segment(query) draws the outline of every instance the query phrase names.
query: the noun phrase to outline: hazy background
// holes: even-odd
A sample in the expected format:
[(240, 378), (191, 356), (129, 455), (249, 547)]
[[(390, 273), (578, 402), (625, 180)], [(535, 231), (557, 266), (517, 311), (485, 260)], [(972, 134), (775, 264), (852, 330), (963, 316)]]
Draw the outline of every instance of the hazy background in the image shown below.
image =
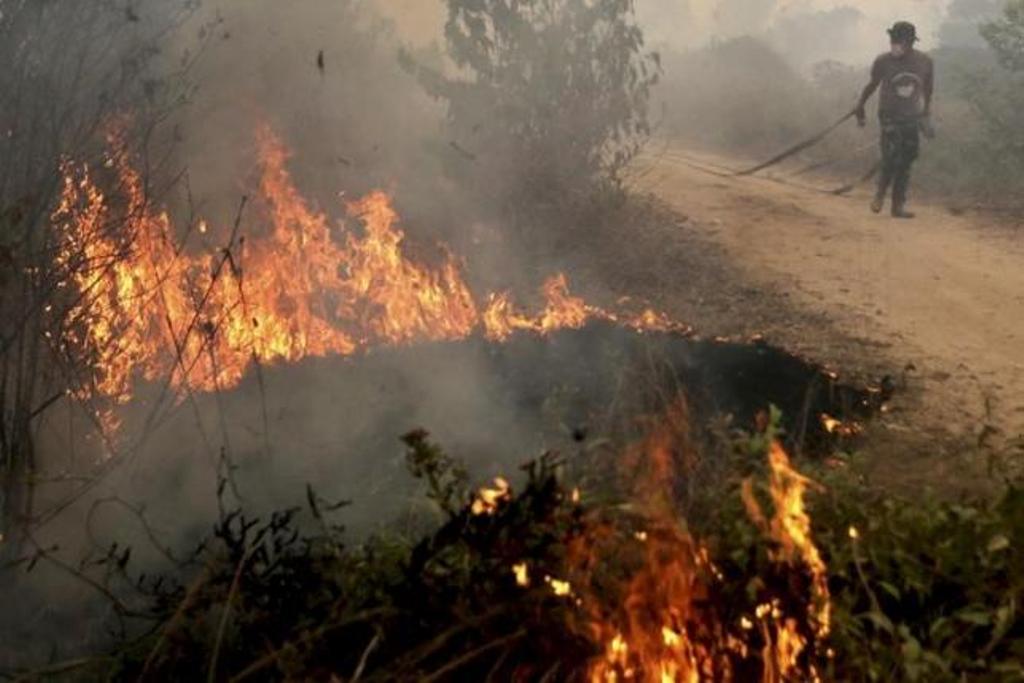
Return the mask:
[(909, 19), (917, 25), (924, 44), (933, 46), (948, 0), (872, 0), (853, 3), (835, 0), (638, 0), (637, 10), (647, 29), (651, 42), (676, 47), (698, 47), (711, 40), (725, 40), (744, 35), (759, 36), (797, 65), (805, 66), (825, 58), (862, 64), (885, 47), (885, 29), (898, 19)]
[[(200, 208), (223, 224), (229, 222), (244, 185), (253, 177), (252, 132), (258, 123), (269, 122), (302, 161), (293, 165), (299, 185), (325, 208), (337, 209), (339, 190), (354, 196), (376, 187), (392, 191), (402, 213), (421, 236), (442, 238), (458, 250), (502, 271), (502, 277), (515, 277), (522, 268), (502, 269), (505, 252), (514, 246), (503, 241), (500, 226), (486, 224), (445, 172), (446, 165), (465, 163), (444, 133), (444, 112), (397, 63), (398, 51), (407, 47), (422, 62), (443, 65), (444, 3), (431, 0), (308, 0), (287, 4), (265, 0), (206, 0), (192, 32), (213, 23), (193, 78), (199, 86), (179, 125), (181, 164), (187, 166)], [(654, 108), (660, 135), (758, 155), (805, 134), (852, 106), (874, 57), (887, 48), (886, 27), (903, 18), (918, 24), (921, 50), (984, 49), (976, 24), (1000, 12), (1000, 0), (906, 0), (859, 2), (832, 0), (636, 0), (636, 10), (650, 48), (662, 54), (664, 71)], [(940, 63), (936, 109), (942, 115), (959, 93), (954, 73)], [(196, 36), (183, 31), (176, 49), (187, 49)], [(502, 256), (495, 259), (486, 247), (489, 241)], [(316, 67), (322, 52), (324, 69)]]
[[(724, 40), (744, 35), (763, 37), (775, 48), (798, 64), (810, 64), (825, 58), (857, 63), (866, 62), (871, 54), (884, 49), (886, 37), (883, 31), (898, 19), (908, 19), (917, 24), (924, 47), (934, 47), (951, 0), (871, 0), (856, 2), (836, 0), (636, 0), (636, 9), (650, 44), (655, 47), (697, 48), (713, 40)], [(404, 39), (419, 43), (436, 40), (444, 21), (442, 4), (421, 0), (378, 0), (375, 5), (379, 12), (393, 21)]]

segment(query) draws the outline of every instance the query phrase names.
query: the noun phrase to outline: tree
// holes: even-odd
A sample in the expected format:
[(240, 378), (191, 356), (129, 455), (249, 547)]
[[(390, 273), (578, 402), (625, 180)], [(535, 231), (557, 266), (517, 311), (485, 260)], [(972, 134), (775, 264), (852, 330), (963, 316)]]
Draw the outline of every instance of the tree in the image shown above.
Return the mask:
[(982, 25), (980, 31), (982, 35), (996, 54), (1000, 64), (1011, 71), (1018, 72), (1024, 71), (1024, 0), (1010, 0), (1004, 8), (1002, 17)]
[[(142, 152), (154, 138), (154, 130), (188, 95), (189, 58), (172, 62), (159, 50), (163, 39), (192, 15), (199, 0), (150, 1), (92, 0), (0, 0), (0, 299), (0, 535), (32, 517), (32, 485), (41, 477), (34, 443), (49, 409), (63, 398), (74, 371), (60, 349), (69, 273), (56, 266), (58, 243), (49, 221), (62, 189), (62, 163), (71, 159), (102, 169), (106, 134), (116, 120), (122, 122), (124, 140)], [(154, 157), (149, 168), (151, 175), (159, 165)], [(117, 197), (118, 188), (110, 187), (110, 197)], [(73, 267), (99, 267), (82, 262)]]
[(985, 48), (985, 42), (980, 34), (979, 29), (982, 24), (998, 15), (1003, 0), (952, 0), (947, 9), (946, 17), (939, 29), (939, 42), (944, 47), (977, 48)]
[(426, 91), (447, 104), (454, 174), (462, 182), (474, 185), (482, 196), (497, 198), (501, 208), (518, 210), (548, 206), (564, 207), (568, 201), (591, 201), (594, 189), (620, 188), (623, 172), (649, 133), (647, 107), (650, 90), (660, 71), (657, 54), (645, 53), (643, 35), (635, 20), (632, 0), (448, 0), (448, 17), (445, 29), (448, 57), (455, 69), (429, 68), (405, 58), (405, 65), (416, 72)]
[(1024, 0), (1011, 0), (1005, 7), (1001, 18), (982, 24), (979, 30), (992, 50), (999, 64), (989, 69), (977, 70), (965, 84), (964, 95), (981, 119), (981, 131), (973, 145), (985, 161), (984, 173), (988, 187), (994, 185), (993, 179), (1008, 179), (1001, 201), (1019, 201), (1020, 178), (1024, 172)]

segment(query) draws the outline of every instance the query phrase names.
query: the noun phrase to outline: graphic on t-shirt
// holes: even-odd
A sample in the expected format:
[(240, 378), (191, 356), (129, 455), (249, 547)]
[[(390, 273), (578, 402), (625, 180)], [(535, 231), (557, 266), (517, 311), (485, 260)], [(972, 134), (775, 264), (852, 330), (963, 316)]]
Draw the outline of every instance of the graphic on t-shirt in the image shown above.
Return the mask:
[(915, 74), (910, 72), (905, 71), (897, 74), (892, 78), (891, 83), (894, 92), (901, 98), (908, 100), (916, 100), (923, 86), (921, 78)]

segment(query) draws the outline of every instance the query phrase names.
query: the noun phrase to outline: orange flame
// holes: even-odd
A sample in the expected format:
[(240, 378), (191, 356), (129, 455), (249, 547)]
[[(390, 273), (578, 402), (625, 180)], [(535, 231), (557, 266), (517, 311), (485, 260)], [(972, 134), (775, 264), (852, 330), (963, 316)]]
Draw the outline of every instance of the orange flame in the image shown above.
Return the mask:
[[(707, 606), (725, 577), (712, 561), (708, 548), (690, 534), (673, 509), (672, 483), (688, 464), (684, 416), (684, 405), (670, 408), (667, 415), (626, 458), (627, 467), (642, 471), (634, 498), (645, 505), (643, 517), (648, 527), (631, 535), (642, 547), (640, 564), (626, 584), (620, 606), (609, 614), (595, 613), (590, 622), (591, 634), (603, 651), (592, 663), (587, 676), (592, 683), (628, 680), (645, 681), (732, 681), (736, 663), (758, 653), (763, 683), (772, 683), (806, 674), (811, 681), (819, 678), (813, 666), (800, 661), (808, 646), (806, 624), (819, 642), (828, 636), (830, 628), (830, 607), (825, 564), (812, 538), (810, 518), (805, 507), (805, 495), (813, 483), (794, 469), (780, 444), (774, 442), (768, 454), (770, 473), (768, 485), (775, 512), (769, 520), (754, 496), (752, 480), (745, 481), (741, 491), (749, 516), (779, 548), (772, 560), (810, 574), (812, 595), (808, 614), (787, 614), (780, 600), (772, 598), (734, 624), (721, 623), (718, 614)], [(600, 602), (599, 595), (590, 595), (594, 602)]]
[(594, 621), (592, 627), (595, 639), (604, 644), (603, 653), (592, 664), (588, 677), (592, 683), (608, 683), (625, 679), (647, 682), (712, 680), (728, 671), (726, 662), (716, 661), (716, 655), (703, 644), (714, 625), (703, 623), (696, 605), (706, 598), (708, 581), (702, 548), (679, 525), (666, 523), (645, 532), (643, 566), (631, 578), (625, 592), (625, 600), (617, 616)]
[[(805, 505), (805, 494), (814, 483), (794, 468), (781, 444), (776, 441), (770, 447), (768, 456), (770, 470), (769, 489), (774, 508), (774, 515), (768, 520), (754, 494), (752, 480), (743, 481), (742, 494), (749, 516), (777, 544), (776, 560), (792, 567), (805, 567), (811, 575), (813, 596), (811, 612), (807, 616), (812, 624), (817, 638), (821, 641), (829, 635), (831, 626), (831, 605), (825, 564), (811, 536), (811, 520)], [(765, 625), (766, 648), (771, 647), (774, 640), (774, 656), (765, 656), (765, 662), (773, 662), (779, 676), (786, 677), (795, 667), (799, 656), (807, 646), (806, 639), (800, 634), (793, 616), (782, 619), (775, 605), (771, 609), (777, 629), (773, 640)], [(766, 665), (766, 680), (774, 680)]]
[(727, 673), (729, 667), (707, 644), (721, 640), (717, 626), (704, 620), (698, 605), (708, 597), (708, 588), (717, 571), (711, 563), (706, 549), (690, 535), (675, 513), (674, 485), (678, 477), (692, 464), (689, 443), (689, 421), (685, 402), (677, 401), (671, 405), (663, 417), (649, 426), (643, 439), (627, 451), (623, 464), (626, 471), (640, 473), (632, 482), (634, 498), (642, 503), (642, 511), (648, 527), (634, 532), (631, 537), (640, 547), (640, 565), (625, 585), (623, 603), (611, 615), (597, 614), (591, 621), (593, 638), (603, 646), (603, 653), (592, 664), (587, 676), (592, 683), (607, 683), (623, 680), (655, 682), (712, 680)]
[(471, 512), (475, 515), (493, 515), (503, 503), (511, 499), (511, 491), (509, 483), (503, 477), (497, 477), (494, 481), (494, 488), (483, 487), (479, 490), (471, 505)]
[[(262, 168), (259, 190), (267, 226), (246, 236), (236, 236), (218, 252), (190, 254), (177, 243), (170, 217), (147, 203), (144, 183), (118, 133), (110, 135), (109, 163), (126, 198), (122, 204), (104, 195), (88, 167), (65, 163), (62, 199), (51, 217), (62, 243), (58, 264), (67, 273), (63, 283), (81, 294), (66, 318), (62, 349), (86, 360), (91, 372), (72, 393), (82, 400), (102, 399), (116, 406), (131, 401), (135, 380), (166, 381), (175, 392), (216, 390), (237, 386), (252, 363), (294, 362), (310, 356), (349, 355), (374, 346), (463, 339), (478, 331), (497, 342), (518, 331), (541, 333), (582, 326), (589, 319), (617, 320), (615, 316), (570, 295), (565, 275), (557, 274), (544, 283), (545, 307), (534, 316), (518, 310), (507, 293), (488, 295), (480, 307), (462, 276), (458, 261), (448, 253), (435, 268), (412, 261), (403, 251), (405, 237), (388, 195), (377, 191), (346, 205), (348, 216), (359, 224), (358, 229), (341, 222), (334, 239), (330, 219), (300, 196), (287, 169), (288, 152), (265, 125), (256, 135)], [(660, 329), (669, 322), (657, 314), (646, 312), (624, 323), (639, 329)], [(200, 235), (219, 234), (202, 219), (197, 225)]]
[(858, 435), (862, 430), (861, 425), (855, 422), (845, 422), (835, 418), (823, 412), (820, 416), (821, 424), (827, 433), (845, 437), (850, 437)]

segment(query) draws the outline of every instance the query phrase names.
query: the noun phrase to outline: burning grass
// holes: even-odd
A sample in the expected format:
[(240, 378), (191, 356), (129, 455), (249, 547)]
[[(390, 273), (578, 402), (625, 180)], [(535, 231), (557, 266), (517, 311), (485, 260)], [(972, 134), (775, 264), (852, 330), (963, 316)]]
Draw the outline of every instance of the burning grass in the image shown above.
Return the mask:
[[(103, 183), (94, 169), (65, 162), (62, 197), (51, 218), (62, 245), (57, 257), (58, 287), (74, 293), (69, 306), (57, 316), (59, 327), (52, 336), (61, 358), (78, 371), (70, 393), (97, 413), (109, 438), (120, 423), (115, 407), (131, 402), (136, 381), (165, 382), (176, 396), (234, 388), (256, 364), (293, 363), (308, 357), (346, 356), (377, 347), (463, 339), (477, 333), (500, 342), (519, 330), (543, 333), (580, 327), (593, 319), (612, 320), (637, 329), (661, 330), (682, 328), (652, 311), (617, 316), (570, 294), (565, 274), (553, 274), (542, 286), (543, 308), (533, 315), (518, 308), (508, 292), (493, 292), (481, 297), (470, 291), (458, 259), (444, 248), (438, 265), (421, 264), (405, 254), (405, 238), (388, 195), (378, 191), (346, 204), (347, 217), (360, 225), (335, 224), (297, 191), (286, 166), (289, 152), (268, 127), (261, 127), (256, 135), (261, 167), (257, 226), (250, 232), (241, 228), (241, 215), (232, 230), (215, 230), (201, 220), (194, 226), (201, 235), (226, 235), (223, 245), (194, 251), (186, 248), (170, 215), (149, 204), (143, 181), (116, 129), (111, 133)], [(105, 183), (119, 188), (114, 197), (101, 189)]]
[[(916, 519), (914, 507), (891, 501), (869, 513), (856, 490), (821, 487), (794, 467), (789, 451), (823, 451), (858, 434), (858, 422), (879, 407), (880, 391), (850, 389), (822, 370), (765, 345), (704, 341), (678, 334), (684, 328), (651, 311), (627, 315), (599, 308), (571, 294), (564, 275), (547, 280), (538, 312), (520, 310), (506, 293), (473, 294), (451, 253), (432, 266), (409, 258), (389, 198), (381, 192), (346, 205), (357, 226), (333, 225), (297, 193), (285, 167), (287, 152), (267, 129), (258, 134), (263, 170), (259, 198), (266, 229), (243, 235), (237, 223), (222, 248), (189, 252), (177, 239), (169, 216), (144, 202), (141, 181), (114, 136), (108, 170), (121, 183), (123, 205), (105, 196), (89, 169), (67, 163), (62, 203), (52, 215), (65, 245), (57, 265), (74, 295), (54, 342), (80, 372), (70, 393), (95, 408), (108, 434), (115, 431), (140, 382), (163, 383), (175, 397), (210, 392), (219, 402), (244, 392), (251, 367), (295, 368), (377, 349), (376, 358), (415, 343), (444, 342), (444, 349), (463, 355), (473, 348), (509, 382), (516, 401), (546, 406), (559, 387), (576, 390), (576, 418), (570, 425), (574, 441), (586, 442), (589, 429), (606, 443), (569, 462), (551, 454), (527, 466), (522, 483), (507, 474), (472, 490), (467, 472), (418, 432), (408, 434), (409, 469), (424, 483), (441, 522), (420, 536), (388, 534), (351, 546), (334, 522), (335, 506), (309, 491), (306, 509), (290, 508), (268, 516), (223, 508), (212, 537), (157, 579), (132, 574), (129, 554), (116, 547), (90, 567), (103, 567), (104, 583), (89, 583), (111, 600), (121, 621), (135, 621), (120, 648), (101, 660), (80, 660), (53, 671), (86, 672), (86, 678), (184, 680), (204, 672), (209, 680), (592, 680), (593, 681), (892, 680), (1012, 674), (1024, 637), (1017, 615), (1023, 533), (1017, 489), (999, 507), (940, 508)], [(761, 420), (755, 436), (708, 457), (709, 426), (722, 412), (748, 423), (768, 402), (781, 402), (790, 414), (785, 434), (778, 418)], [(607, 393), (609, 368), (658, 367), (648, 394), (662, 399), (656, 417), (635, 425), (648, 404), (632, 395)], [(22, 564), (58, 560), (41, 547)], [(416, 357), (436, 359), (441, 344), (416, 348)], [(968, 539), (986, 538), (984, 552), (965, 546)], [(220, 483), (222, 504), (230, 497), (230, 476)], [(614, 363), (593, 351), (613, 348)]]
[(838, 473), (821, 470), (822, 485), (799, 473), (778, 443), (777, 424), (733, 444), (728, 474), (715, 485), (684, 501), (676, 484), (696, 466), (681, 405), (648, 426), (622, 456), (615, 490), (580, 490), (566, 480), (564, 462), (552, 454), (526, 465), (521, 485), (502, 479), (474, 489), (464, 469), (418, 431), (405, 436), (408, 466), (442, 516), (441, 524), (418, 539), (387, 534), (350, 547), (335, 520), (344, 513), (310, 490), (306, 505), (256, 520), (240, 510), (225, 510), (210, 537), (189, 559), (161, 578), (135, 576), (122, 552), (111, 550), (105, 579), (115, 585), (137, 619), (132, 638), (105, 657), (80, 659), (50, 670), (87, 680), (235, 680), (514, 680), (613, 681), (1010, 680), (1019, 675), (1024, 626), (1015, 609), (1024, 570), (1024, 490), (1011, 486), (997, 503), (906, 502), (869, 495)]
[[(340, 529), (328, 523), (325, 502), (310, 491), (307, 514), (320, 528), (304, 534), (298, 509), (281, 512), (262, 522), (237, 511), (223, 513), (212, 537), (172, 581), (136, 580), (158, 625), (115, 657), (111, 678), (181, 679), (201, 669), (230, 680), (320, 679), (401, 680), (551, 680), (744, 680), (748, 672), (806, 673), (815, 671), (819, 639), (828, 634), (819, 624), (828, 596), (794, 590), (774, 595), (754, 590), (744, 606), (719, 599), (727, 578), (716, 565), (709, 546), (694, 536), (675, 512), (673, 484), (690, 458), (682, 406), (631, 448), (623, 463), (642, 470), (640, 478), (622, 478), (618, 503), (588, 504), (578, 490), (563, 485), (559, 461), (551, 455), (526, 466), (525, 484), (516, 491), (505, 478), (471, 491), (464, 470), (417, 431), (406, 436), (410, 471), (427, 483), (429, 497), (446, 516), (440, 527), (412, 546), (378, 539), (358, 548), (345, 548)], [(786, 547), (800, 548), (796, 556), (771, 560), (777, 575), (815, 573), (799, 552), (816, 552), (808, 535), (795, 535), (785, 521), (792, 513), (778, 508), (770, 535)], [(778, 500), (799, 504), (802, 478), (779, 461), (793, 479), (772, 479)]]

